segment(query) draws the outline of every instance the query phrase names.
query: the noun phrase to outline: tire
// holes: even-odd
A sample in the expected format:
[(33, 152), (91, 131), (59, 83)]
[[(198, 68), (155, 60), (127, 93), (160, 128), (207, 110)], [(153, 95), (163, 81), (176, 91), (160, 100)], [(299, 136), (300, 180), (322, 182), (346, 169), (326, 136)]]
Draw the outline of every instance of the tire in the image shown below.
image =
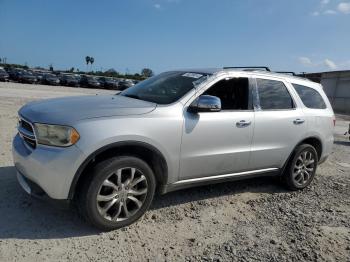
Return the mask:
[(79, 189), (77, 202), (80, 213), (86, 220), (96, 227), (104, 231), (109, 231), (127, 226), (138, 220), (147, 210), (151, 204), (155, 192), (156, 182), (152, 169), (142, 160), (136, 157), (130, 156), (122, 156), (105, 160), (97, 164), (93, 169), (90, 178), (86, 180)]
[(285, 169), (282, 177), (285, 185), (287, 188), (294, 191), (303, 189), (310, 185), (316, 173), (318, 161), (318, 157), (317, 152), (313, 146), (308, 144), (302, 144), (297, 147), (294, 151)]

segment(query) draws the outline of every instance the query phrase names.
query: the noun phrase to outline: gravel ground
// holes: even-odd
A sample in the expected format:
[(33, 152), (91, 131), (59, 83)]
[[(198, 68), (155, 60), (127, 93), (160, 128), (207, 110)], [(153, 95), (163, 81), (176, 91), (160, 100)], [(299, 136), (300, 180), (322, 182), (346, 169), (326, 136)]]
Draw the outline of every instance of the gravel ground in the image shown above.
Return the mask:
[(140, 221), (130, 227), (107, 233), (101, 233), (80, 220), (75, 211), (58, 209), (27, 196), (17, 184), (11, 156), (11, 141), (16, 131), (16, 111), (26, 102), (41, 98), (73, 95), (103, 93), (112, 93), (108, 91), (75, 88), (26, 85), (0, 82), (0, 261), (168, 261), (350, 261), (350, 144), (342, 134), (346, 131), (349, 119), (338, 117), (335, 139), (334, 150), (328, 161), (319, 167), (315, 180), (308, 189), (298, 192), (287, 192), (274, 178), (262, 178), (190, 189), (156, 197), (152, 207)]

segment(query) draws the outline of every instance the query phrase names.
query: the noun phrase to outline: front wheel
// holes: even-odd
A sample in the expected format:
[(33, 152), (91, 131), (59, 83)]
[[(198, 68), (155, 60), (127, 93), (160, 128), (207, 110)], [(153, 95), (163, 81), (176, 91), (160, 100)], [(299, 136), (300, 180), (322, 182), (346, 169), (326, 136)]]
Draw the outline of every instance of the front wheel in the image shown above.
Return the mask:
[(283, 177), (285, 184), (289, 189), (294, 190), (298, 190), (306, 188), (312, 181), (315, 175), (317, 167), (318, 162), (318, 158), (317, 153), (314, 147), (308, 144), (302, 144), (296, 148), (292, 157), (289, 161), (284, 172)]
[(150, 206), (154, 195), (156, 184), (155, 178), (151, 168), (142, 160), (138, 158), (130, 156), (122, 156), (102, 161), (93, 168), (92, 176), (90, 181), (86, 181), (80, 190), (78, 197), (78, 206), (84, 217), (95, 226), (106, 231), (123, 227), (132, 224), (142, 216)]

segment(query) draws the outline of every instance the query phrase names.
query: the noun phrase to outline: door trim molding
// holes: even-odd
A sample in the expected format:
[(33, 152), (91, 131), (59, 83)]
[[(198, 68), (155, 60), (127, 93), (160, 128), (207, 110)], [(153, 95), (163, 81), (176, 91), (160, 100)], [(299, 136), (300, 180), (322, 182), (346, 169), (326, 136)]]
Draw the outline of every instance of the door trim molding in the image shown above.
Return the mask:
[(168, 192), (191, 187), (203, 185), (212, 184), (233, 180), (243, 180), (243, 179), (256, 177), (262, 175), (266, 176), (270, 176), (279, 175), (280, 168), (267, 168), (263, 169), (248, 171), (234, 173), (203, 177), (181, 180), (171, 184), (165, 185), (161, 188), (161, 193), (164, 194)]

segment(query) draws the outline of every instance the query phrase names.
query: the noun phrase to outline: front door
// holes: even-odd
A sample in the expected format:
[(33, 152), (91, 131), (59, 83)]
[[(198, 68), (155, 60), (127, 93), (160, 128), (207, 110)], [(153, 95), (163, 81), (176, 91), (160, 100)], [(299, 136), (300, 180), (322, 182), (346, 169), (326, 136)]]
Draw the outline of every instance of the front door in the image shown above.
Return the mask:
[(252, 107), (250, 83), (249, 78), (243, 77), (237, 77), (235, 78), (224, 78), (220, 79), (203, 93), (201, 94), (217, 96), (221, 99), (222, 109), (220, 112), (191, 113), (187, 111), (185, 106), (184, 117), (184, 125), (181, 149), (180, 172), (180, 180), (219, 175), (245, 171), (249, 169), (249, 163), (252, 138), (254, 126), (254, 112)]

